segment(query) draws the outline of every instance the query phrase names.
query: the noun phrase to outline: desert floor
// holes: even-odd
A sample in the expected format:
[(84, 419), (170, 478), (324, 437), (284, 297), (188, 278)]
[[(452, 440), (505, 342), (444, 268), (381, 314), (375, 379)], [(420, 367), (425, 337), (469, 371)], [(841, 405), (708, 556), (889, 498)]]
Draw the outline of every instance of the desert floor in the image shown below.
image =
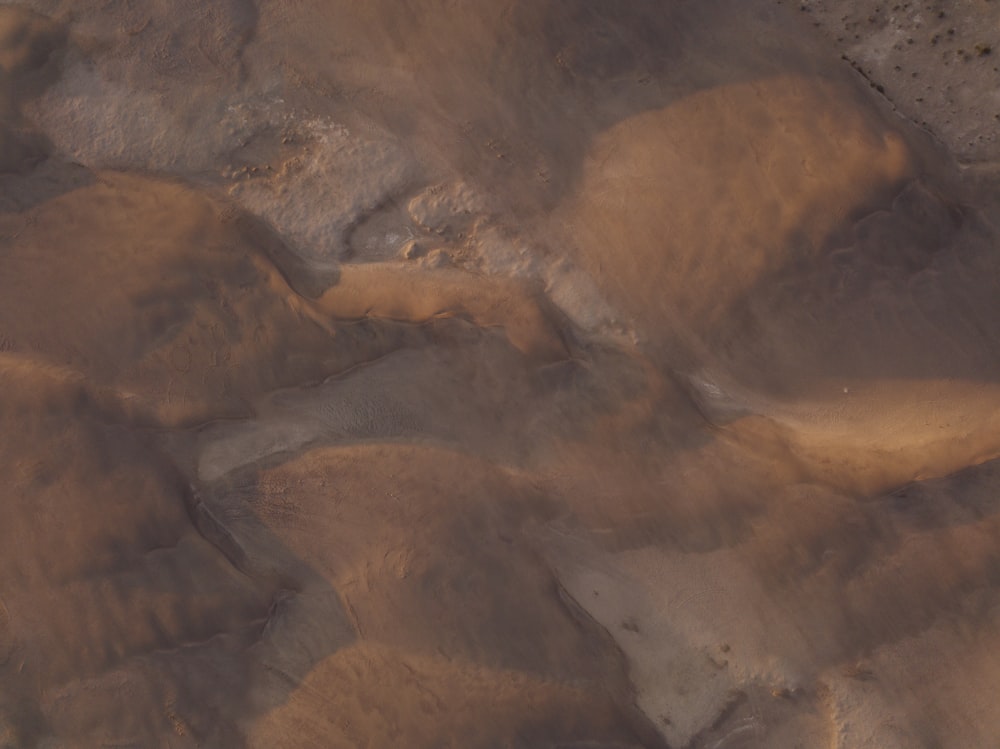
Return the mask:
[(0, 748), (349, 748), (996, 749), (1000, 727), (1000, 3), (984, 0), (891, 3), (863, 0), (28, 0), (0, 5)]

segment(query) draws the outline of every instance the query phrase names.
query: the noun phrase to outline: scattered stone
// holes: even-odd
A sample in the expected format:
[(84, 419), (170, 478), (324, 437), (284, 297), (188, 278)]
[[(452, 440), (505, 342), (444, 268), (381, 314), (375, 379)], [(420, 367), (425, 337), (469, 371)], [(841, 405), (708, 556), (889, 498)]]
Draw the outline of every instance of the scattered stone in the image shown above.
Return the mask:
[(425, 249), (419, 241), (415, 240), (410, 240), (403, 245), (401, 252), (401, 254), (404, 259), (411, 260), (417, 259), (423, 255)]
[(449, 252), (441, 248), (436, 248), (427, 253), (427, 255), (421, 259), (422, 264), (427, 268), (432, 269), (446, 267), (452, 265), (452, 259)]

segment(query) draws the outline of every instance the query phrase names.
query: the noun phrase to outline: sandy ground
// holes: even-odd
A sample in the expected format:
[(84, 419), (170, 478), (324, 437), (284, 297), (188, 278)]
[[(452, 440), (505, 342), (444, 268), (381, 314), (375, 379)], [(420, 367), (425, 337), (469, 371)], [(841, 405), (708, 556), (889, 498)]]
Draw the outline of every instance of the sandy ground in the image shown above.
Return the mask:
[(1000, 29), (996, 2), (902, 3), (810, 1), (343, 0), (34, 0), (0, 5), (0, 540), (0, 747), (495, 747), (755, 749), (964, 749), (994, 746), (1000, 729), (1000, 254), (996, 73)]

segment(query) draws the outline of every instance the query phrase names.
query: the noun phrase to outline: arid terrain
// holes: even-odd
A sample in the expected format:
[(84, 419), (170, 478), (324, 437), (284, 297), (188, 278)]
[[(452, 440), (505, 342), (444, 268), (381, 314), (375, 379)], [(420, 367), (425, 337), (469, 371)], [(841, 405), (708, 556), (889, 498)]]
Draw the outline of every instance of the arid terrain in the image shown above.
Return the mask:
[(1000, 743), (1000, 1), (892, 2), (858, 0), (25, 0), (0, 4), (0, 570), (0, 748), (130, 748), (995, 749)]

